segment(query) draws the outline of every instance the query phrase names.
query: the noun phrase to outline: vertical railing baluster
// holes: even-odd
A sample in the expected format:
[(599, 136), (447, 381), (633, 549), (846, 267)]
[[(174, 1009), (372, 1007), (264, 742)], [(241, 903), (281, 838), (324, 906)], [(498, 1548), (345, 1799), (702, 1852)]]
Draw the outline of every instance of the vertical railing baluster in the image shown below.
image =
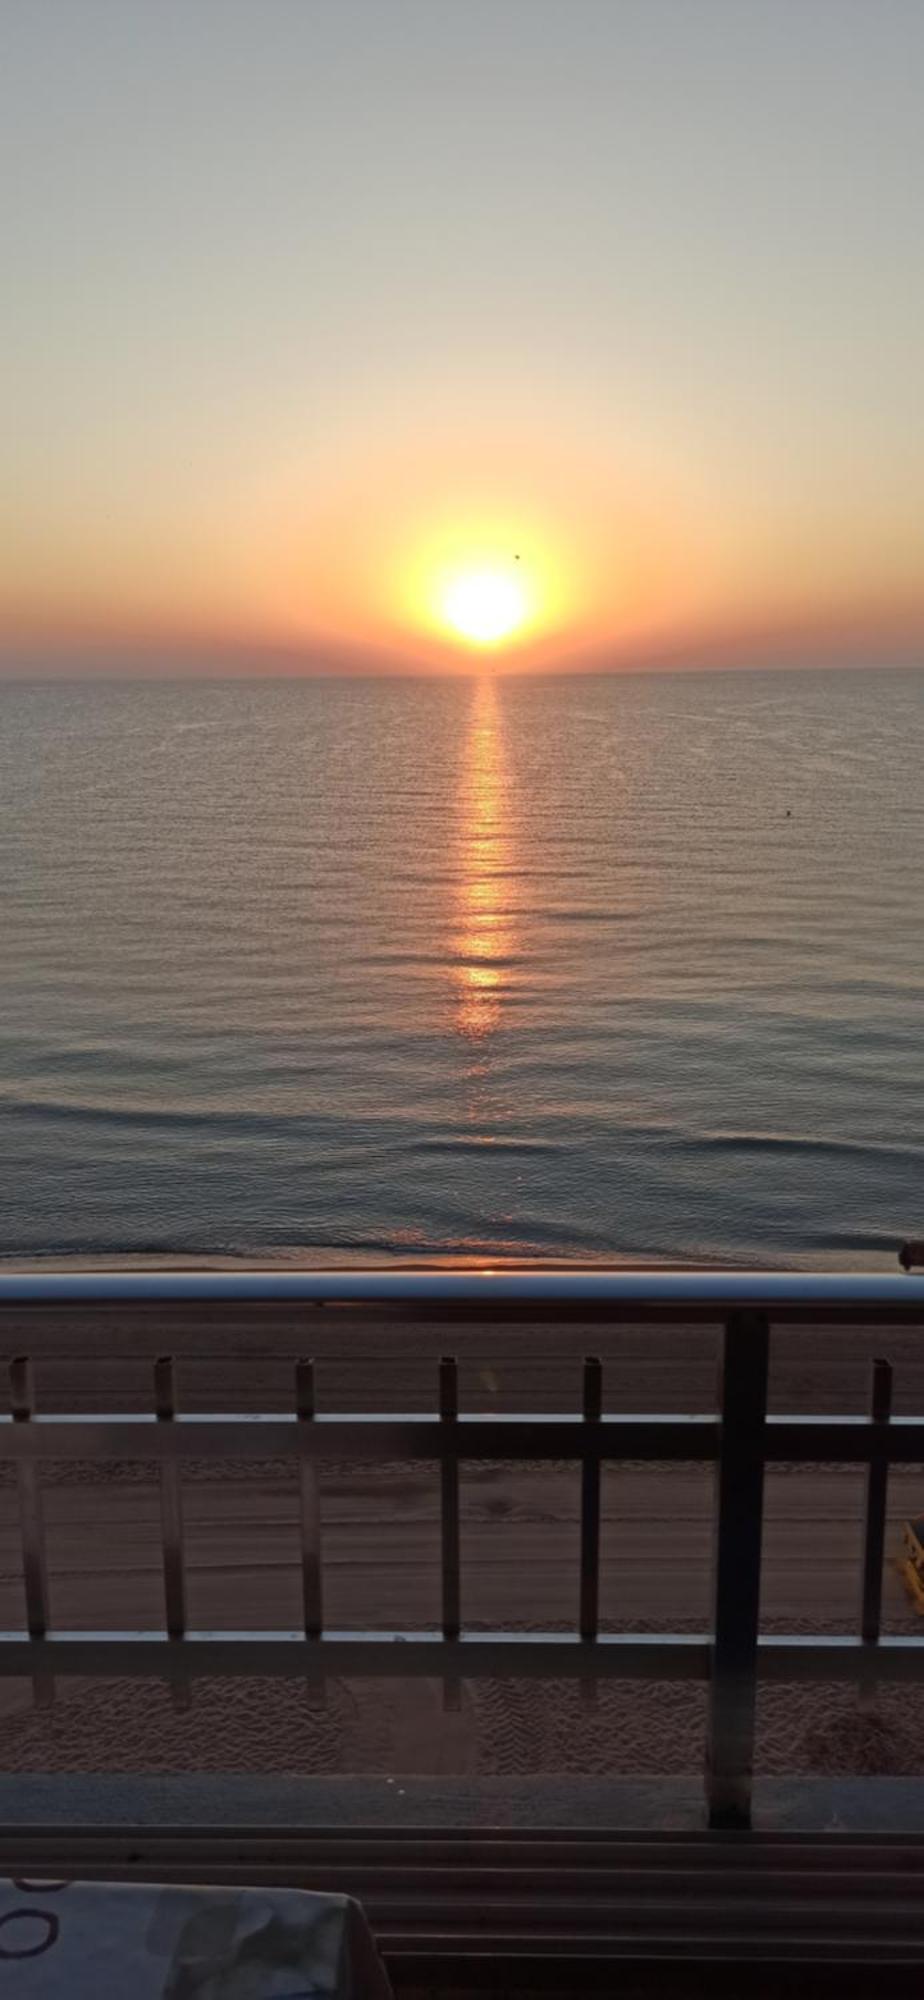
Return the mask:
[[(889, 1465), (887, 1454), (888, 1430), (892, 1401), (892, 1367), (885, 1359), (876, 1359), (872, 1366), (870, 1413), (872, 1452), (867, 1466), (864, 1519), (864, 1542), (861, 1605), (861, 1637), (865, 1645), (876, 1646), (880, 1634)], [(860, 1683), (860, 1706), (865, 1709), (876, 1700), (876, 1670), (863, 1664)]]
[(172, 1428), (176, 1414), (176, 1379), (174, 1358), (168, 1355), (156, 1358), (154, 1370), (156, 1420), (164, 1429), (164, 1448), (160, 1458), (160, 1482), (163, 1572), (166, 1629), (169, 1639), (183, 1639), (186, 1629), (186, 1599), (182, 1499), (179, 1464), (173, 1449), (174, 1432)]
[(446, 1441), (441, 1461), (441, 1544), (442, 1632), (444, 1639), (453, 1640), (458, 1638), (460, 1631), (459, 1479), (457, 1447), (458, 1393), (458, 1373), (456, 1359), (445, 1356), (441, 1361), (439, 1374), (440, 1418), (445, 1428)]
[[(316, 1391), (314, 1361), (303, 1357), (296, 1362), (295, 1380), (299, 1446), (298, 1458), (303, 1614), (303, 1629), (308, 1640), (320, 1641), (323, 1635), (323, 1563), (320, 1476), (317, 1461), (307, 1448), (311, 1426), (316, 1414)], [(312, 1704), (324, 1708), (327, 1700), (327, 1685), (323, 1671), (310, 1667), (306, 1676), (306, 1694)]]
[[(580, 1574), (579, 1595), (579, 1632), (582, 1641), (595, 1642), (599, 1628), (600, 1515), (601, 1489), (601, 1465), (598, 1450), (600, 1421), (602, 1414), (602, 1365), (598, 1357), (585, 1357), (583, 1371), (583, 1416), (585, 1428), (581, 1467)], [(581, 1678), (580, 1691), (583, 1699), (592, 1703), (596, 1697), (596, 1680), (585, 1673)]]
[[(458, 1402), (458, 1369), (455, 1357), (442, 1357), (439, 1370), (439, 1412), (444, 1431), (444, 1444), (441, 1466), (441, 1621), (443, 1640), (458, 1640), (461, 1627), (460, 1566), (459, 1468), (457, 1446)], [(445, 1676), (443, 1683), (444, 1706), (448, 1709), (458, 1709), (461, 1699), (461, 1686), (456, 1676)]]
[(597, 1448), (598, 1436), (592, 1436), (602, 1416), (602, 1368), (599, 1358), (588, 1356), (583, 1364), (583, 1419), (588, 1428), (582, 1459), (581, 1495), (580, 1599), (579, 1626), (581, 1639), (594, 1640), (598, 1633), (599, 1610), (600, 1510), (601, 1467)]
[(750, 1825), (756, 1707), (764, 1476), (765, 1425), (767, 1406), (769, 1327), (765, 1314), (745, 1311), (733, 1314), (725, 1326), (721, 1375), (721, 1434), (715, 1526), (714, 1629), (708, 1708), (706, 1781), (710, 1826), (722, 1828), (746, 1828)]
[[(26, 1620), (29, 1639), (44, 1639), (49, 1627), (49, 1602), (43, 1504), (39, 1463), (32, 1458), (18, 1461), (17, 1476)], [(35, 1407), (32, 1368), (28, 1357), (21, 1356), (10, 1360), (11, 1412), (14, 1422), (25, 1425), (31, 1422)], [(33, 1695), (37, 1706), (46, 1707), (54, 1700), (54, 1679), (44, 1673), (33, 1675)]]
[(303, 1621), (306, 1638), (314, 1640), (320, 1639), (323, 1631), (323, 1591), (320, 1486), (317, 1462), (306, 1448), (309, 1432), (316, 1410), (314, 1363), (308, 1358), (296, 1362), (296, 1408), (299, 1427), (299, 1469), (302, 1569)]

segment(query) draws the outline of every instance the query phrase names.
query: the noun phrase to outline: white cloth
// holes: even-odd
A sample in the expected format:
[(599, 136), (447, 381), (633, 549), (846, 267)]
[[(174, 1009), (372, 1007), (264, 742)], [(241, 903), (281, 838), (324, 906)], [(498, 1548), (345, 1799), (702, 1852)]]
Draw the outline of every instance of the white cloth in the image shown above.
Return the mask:
[(361, 1907), (348, 1897), (287, 1890), (167, 1887), (0, 1878), (0, 1996), (28, 2000), (67, 1994), (69, 2000), (322, 2000), (391, 2000), (390, 1987)]

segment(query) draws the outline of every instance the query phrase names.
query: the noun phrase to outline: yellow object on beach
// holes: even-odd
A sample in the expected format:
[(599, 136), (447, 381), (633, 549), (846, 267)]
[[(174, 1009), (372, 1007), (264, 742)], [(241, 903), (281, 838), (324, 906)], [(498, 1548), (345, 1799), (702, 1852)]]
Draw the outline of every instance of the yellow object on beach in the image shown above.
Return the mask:
[(924, 1615), (924, 1517), (917, 1517), (904, 1522), (902, 1534), (905, 1556), (900, 1568), (913, 1607), (920, 1615)]

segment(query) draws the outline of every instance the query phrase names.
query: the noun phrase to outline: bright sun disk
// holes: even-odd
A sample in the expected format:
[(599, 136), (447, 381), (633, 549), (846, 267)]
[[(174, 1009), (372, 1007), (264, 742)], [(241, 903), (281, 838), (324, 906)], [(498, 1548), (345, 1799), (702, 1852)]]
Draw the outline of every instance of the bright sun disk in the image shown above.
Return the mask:
[(442, 611), (447, 624), (462, 638), (475, 645), (494, 645), (511, 636), (526, 620), (528, 608), (524, 587), (517, 577), (500, 570), (482, 569), (461, 574), (450, 581), (443, 594)]

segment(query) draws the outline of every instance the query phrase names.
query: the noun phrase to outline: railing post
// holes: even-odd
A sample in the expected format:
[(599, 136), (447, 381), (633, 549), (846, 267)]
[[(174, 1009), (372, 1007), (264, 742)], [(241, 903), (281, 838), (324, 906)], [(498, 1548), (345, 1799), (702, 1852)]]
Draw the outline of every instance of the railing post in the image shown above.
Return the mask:
[(769, 1329), (765, 1314), (745, 1311), (732, 1315), (725, 1326), (721, 1375), (721, 1434), (716, 1512), (713, 1643), (707, 1731), (707, 1798), (710, 1827), (746, 1829), (750, 1825), (756, 1702)]
[[(323, 1602), (320, 1493), (316, 1460), (300, 1448), (299, 1457), (304, 1632), (308, 1639), (320, 1639), (323, 1631)], [(315, 1416), (314, 1362), (301, 1358), (296, 1364), (296, 1405), (300, 1447)]]
[[(308, 1640), (320, 1641), (323, 1635), (323, 1565), (320, 1478), (317, 1461), (305, 1448), (316, 1411), (315, 1373), (313, 1360), (302, 1358), (297, 1361), (295, 1372), (296, 1408), (299, 1430), (299, 1453), (298, 1468), (300, 1499), (303, 1614), (303, 1629)], [(313, 1702), (326, 1706), (326, 1679), (322, 1671), (308, 1673), (305, 1690)]]
[(583, 1383), (583, 1415), (586, 1428), (581, 1480), (581, 1553), (579, 1630), (581, 1639), (591, 1641), (597, 1639), (599, 1618), (600, 1502), (601, 1466), (596, 1448), (602, 1411), (602, 1368), (599, 1358), (587, 1357), (584, 1362)]
[[(17, 1477), (27, 1632), (32, 1640), (46, 1637), (50, 1621), (44, 1518), (39, 1466), (35, 1460), (21, 1460), (18, 1466)], [(31, 1422), (35, 1406), (32, 1368), (29, 1358), (20, 1356), (10, 1361), (11, 1414), (15, 1423), (24, 1424)], [(42, 1674), (33, 1676), (33, 1694), (37, 1706), (48, 1707), (54, 1700), (54, 1679)]]
[[(892, 1367), (885, 1359), (876, 1359), (872, 1366), (870, 1413), (872, 1451), (868, 1464), (866, 1480), (863, 1566), (861, 1603), (861, 1635), (864, 1645), (875, 1646), (880, 1638), (883, 1567), (885, 1540), (889, 1465), (887, 1451), (892, 1399)], [(864, 1665), (860, 1678), (859, 1704), (862, 1709), (872, 1706), (876, 1696), (875, 1670)]]
[[(439, 1412), (445, 1440), (440, 1468), (441, 1480), (441, 1627), (443, 1640), (458, 1640), (461, 1628), (459, 1477), (457, 1446), (458, 1404), (458, 1366), (455, 1357), (442, 1357), (439, 1370)], [(456, 1676), (447, 1676), (443, 1683), (444, 1706), (450, 1710), (458, 1709), (461, 1702), (461, 1686)]]
[[(161, 1456), (160, 1473), (162, 1544), (166, 1629), (169, 1639), (182, 1639), (186, 1629), (186, 1600), (184, 1562), (182, 1502), (179, 1467), (171, 1450)], [(156, 1417), (160, 1426), (172, 1426), (176, 1412), (175, 1368), (173, 1356), (158, 1356), (154, 1368)], [(168, 1437), (172, 1446), (172, 1431)]]
[(456, 1432), (458, 1416), (458, 1375), (456, 1359), (445, 1356), (441, 1361), (439, 1374), (440, 1418), (445, 1430), (446, 1440), (441, 1461), (441, 1557), (442, 1633), (443, 1639), (454, 1640), (459, 1637), (461, 1620), (460, 1615), (459, 1483)]
[[(602, 1410), (602, 1366), (598, 1357), (585, 1357), (583, 1371), (583, 1407), (584, 1433), (581, 1472), (579, 1631), (581, 1640), (592, 1646), (598, 1637), (599, 1625), (600, 1508), (601, 1492), (601, 1466), (597, 1448)], [(580, 1681), (580, 1696), (592, 1705), (596, 1700), (596, 1679), (585, 1676)]]

